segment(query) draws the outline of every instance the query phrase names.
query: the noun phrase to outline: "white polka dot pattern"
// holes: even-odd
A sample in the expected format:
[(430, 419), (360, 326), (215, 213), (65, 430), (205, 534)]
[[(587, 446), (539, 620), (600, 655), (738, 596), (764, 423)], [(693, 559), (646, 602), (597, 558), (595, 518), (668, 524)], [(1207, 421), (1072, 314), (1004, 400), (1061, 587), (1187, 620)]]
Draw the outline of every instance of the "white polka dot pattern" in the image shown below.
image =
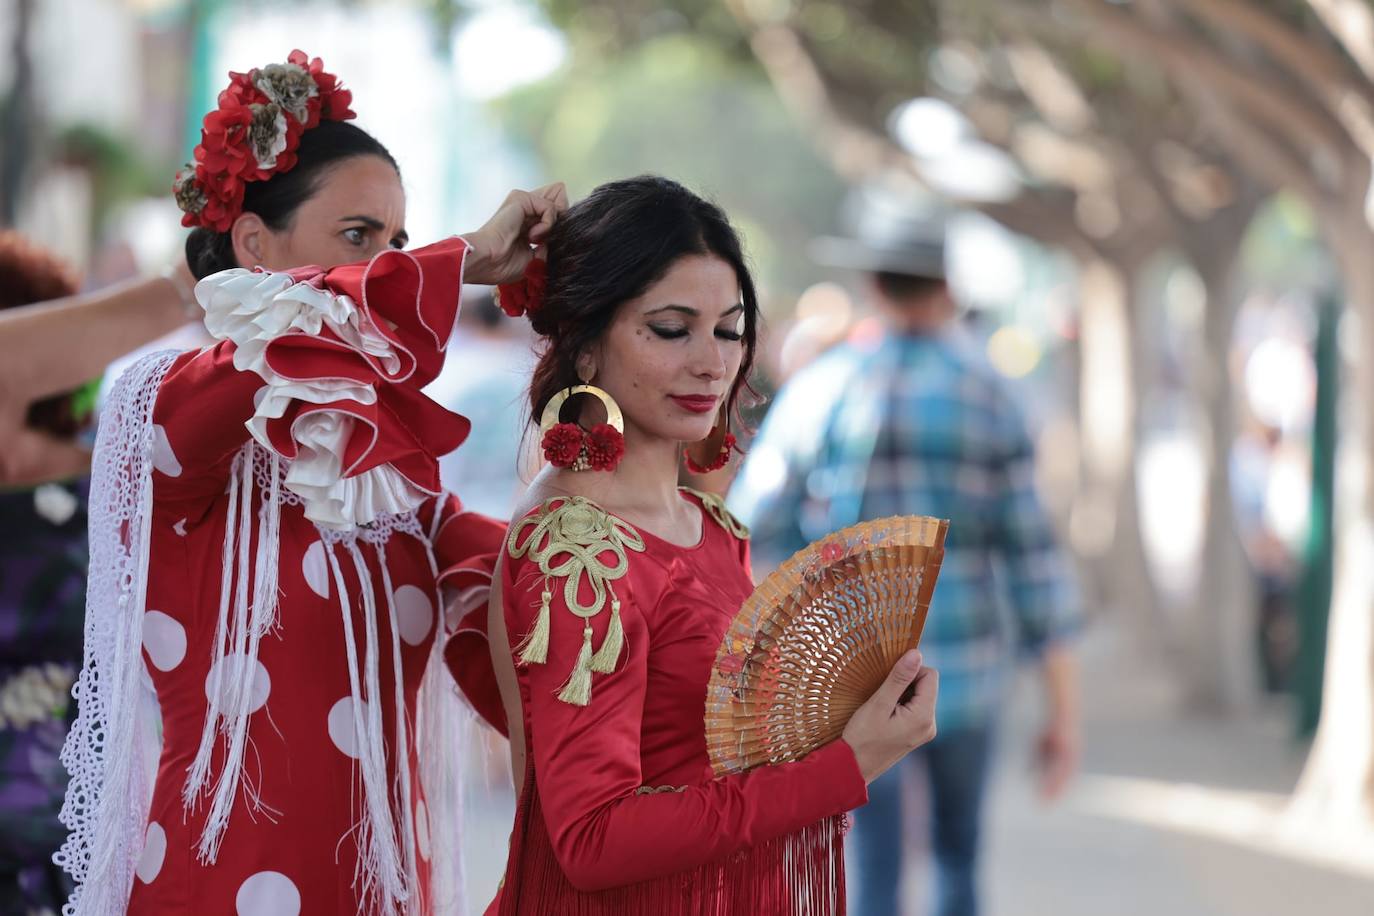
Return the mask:
[(273, 871), (263, 871), (253, 875), (243, 882), (236, 895), (235, 904), (238, 916), (298, 916), (301, 909), (301, 897), (298, 888), (285, 874)]
[(416, 646), (422, 644), (431, 631), (434, 615), (433, 604), (425, 591), (415, 585), (403, 585), (396, 589), (393, 598), (398, 620), (398, 626), (402, 640), (409, 645)]
[(145, 613), (142, 628), (143, 644), (154, 667), (163, 672), (171, 671), (179, 665), (185, 657), (187, 646), (187, 636), (185, 628), (176, 620), (163, 612), (151, 610)]
[(160, 874), (166, 855), (167, 843), (165, 831), (157, 822), (150, 822), (146, 830), (144, 848), (135, 869), (135, 876), (146, 885), (152, 883)]

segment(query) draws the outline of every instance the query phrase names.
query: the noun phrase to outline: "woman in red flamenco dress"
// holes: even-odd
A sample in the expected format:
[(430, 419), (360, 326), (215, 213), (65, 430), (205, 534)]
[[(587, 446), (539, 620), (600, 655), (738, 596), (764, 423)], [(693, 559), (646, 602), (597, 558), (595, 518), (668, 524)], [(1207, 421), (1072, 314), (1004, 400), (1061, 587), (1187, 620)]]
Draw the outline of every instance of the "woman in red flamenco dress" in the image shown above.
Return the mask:
[[(508, 722), (519, 797), (504, 878), (487, 914), (701, 916), (841, 913), (844, 906), (842, 837), (844, 813), (866, 802), (866, 784), (932, 734), (936, 677), (910, 652), (837, 740), (799, 761), (713, 779), (704, 734), (704, 698), (715, 653), (731, 619), (751, 590), (747, 533), (716, 497), (677, 487), (683, 445), (696, 467), (721, 467), (730, 457), (729, 419), (753, 358), (758, 301), (735, 234), (722, 212), (671, 181), (646, 177), (604, 185), (567, 211), (549, 235), (547, 265), (535, 263), (522, 284), (500, 290), (504, 308), (526, 313), (546, 343), (530, 392), (549, 465), (534, 479), (505, 537), (486, 621), (471, 613), (448, 649), (449, 664), (474, 703), (498, 727)], [(486, 628), (501, 702), (479, 672)], [(914, 699), (900, 705), (902, 690), (914, 680)]]
[(68, 911), (80, 914), (428, 914), (457, 910), (455, 813), (450, 807), (452, 738), (443, 665), (435, 662), (447, 628), (440, 589), (498, 542), (501, 526), (467, 512), (439, 487), (436, 456), (460, 445), (469, 423), (428, 400), (419, 389), (437, 373), (456, 320), (462, 281), (497, 282), (517, 276), (563, 204), (561, 186), (512, 194), (488, 224), (470, 235), (404, 253), (404, 195), (395, 163), (379, 142), (349, 123), (349, 95), (319, 63), (296, 51), (286, 62), (235, 75), (207, 119), (195, 163), (178, 177), (176, 195), (192, 227), (186, 250), (214, 347), (147, 357), (123, 375), (100, 422), (90, 514), (92, 553), (84, 667), (76, 690), (80, 710), (63, 756), (73, 776), (62, 818), (72, 832), (57, 857), (77, 883)]

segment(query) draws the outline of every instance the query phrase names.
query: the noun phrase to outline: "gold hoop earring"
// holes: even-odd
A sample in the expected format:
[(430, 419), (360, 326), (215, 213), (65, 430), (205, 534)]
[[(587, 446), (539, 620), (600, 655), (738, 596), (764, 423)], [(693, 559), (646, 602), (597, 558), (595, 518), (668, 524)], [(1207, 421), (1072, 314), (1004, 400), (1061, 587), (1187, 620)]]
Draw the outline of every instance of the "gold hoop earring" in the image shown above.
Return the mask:
[(704, 474), (723, 468), (729, 461), (732, 454), (736, 449), (736, 438), (730, 431), (727, 409), (722, 407), (715, 424), (704, 439), (686, 446), (684, 450), (684, 457), (688, 470), (696, 474)]
[[(545, 458), (554, 466), (579, 471), (591, 469), (609, 471), (616, 467), (624, 454), (624, 420), (620, 407), (608, 392), (601, 388), (584, 383), (561, 390), (551, 397), (541, 412), (540, 427), (543, 433), (541, 444)], [(585, 430), (577, 422), (565, 422), (560, 420), (561, 411), (569, 399), (582, 394), (597, 397), (608, 415), (605, 421)]]

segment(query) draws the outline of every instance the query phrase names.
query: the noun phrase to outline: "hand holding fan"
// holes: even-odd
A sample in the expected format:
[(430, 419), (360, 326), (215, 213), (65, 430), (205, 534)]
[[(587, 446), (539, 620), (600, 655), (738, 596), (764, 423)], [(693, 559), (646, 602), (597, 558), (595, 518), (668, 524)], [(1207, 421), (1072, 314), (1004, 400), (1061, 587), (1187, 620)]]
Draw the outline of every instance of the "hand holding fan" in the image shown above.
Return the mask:
[(800, 551), (766, 578), (745, 602), (726, 633), (717, 654), (706, 696), (706, 741), (716, 775), (743, 771), (759, 765), (795, 760), (841, 735), (852, 713), (871, 696), (902, 654), (918, 645), (943, 556), (948, 521), (926, 517), (904, 516), (870, 521), (836, 532)]

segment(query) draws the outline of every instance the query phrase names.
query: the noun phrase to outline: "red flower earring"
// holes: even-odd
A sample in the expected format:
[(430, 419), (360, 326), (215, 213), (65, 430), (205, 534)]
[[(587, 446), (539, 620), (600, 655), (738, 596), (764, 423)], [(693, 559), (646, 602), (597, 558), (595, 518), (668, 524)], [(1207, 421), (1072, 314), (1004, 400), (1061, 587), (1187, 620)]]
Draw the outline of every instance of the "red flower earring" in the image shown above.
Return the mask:
[[(563, 390), (553, 396), (542, 411), (540, 424), (543, 435), (541, 445), (545, 458), (556, 467), (577, 470), (613, 471), (624, 455), (623, 418), (618, 405), (605, 390), (583, 383)], [(578, 423), (560, 421), (560, 413), (567, 400), (579, 394), (592, 395), (602, 402), (607, 414), (607, 420), (585, 431)]]
[(685, 462), (689, 471), (696, 474), (706, 474), (725, 467), (736, 449), (736, 438), (729, 430), (724, 410), (717, 423), (704, 439), (687, 447), (684, 451)]

